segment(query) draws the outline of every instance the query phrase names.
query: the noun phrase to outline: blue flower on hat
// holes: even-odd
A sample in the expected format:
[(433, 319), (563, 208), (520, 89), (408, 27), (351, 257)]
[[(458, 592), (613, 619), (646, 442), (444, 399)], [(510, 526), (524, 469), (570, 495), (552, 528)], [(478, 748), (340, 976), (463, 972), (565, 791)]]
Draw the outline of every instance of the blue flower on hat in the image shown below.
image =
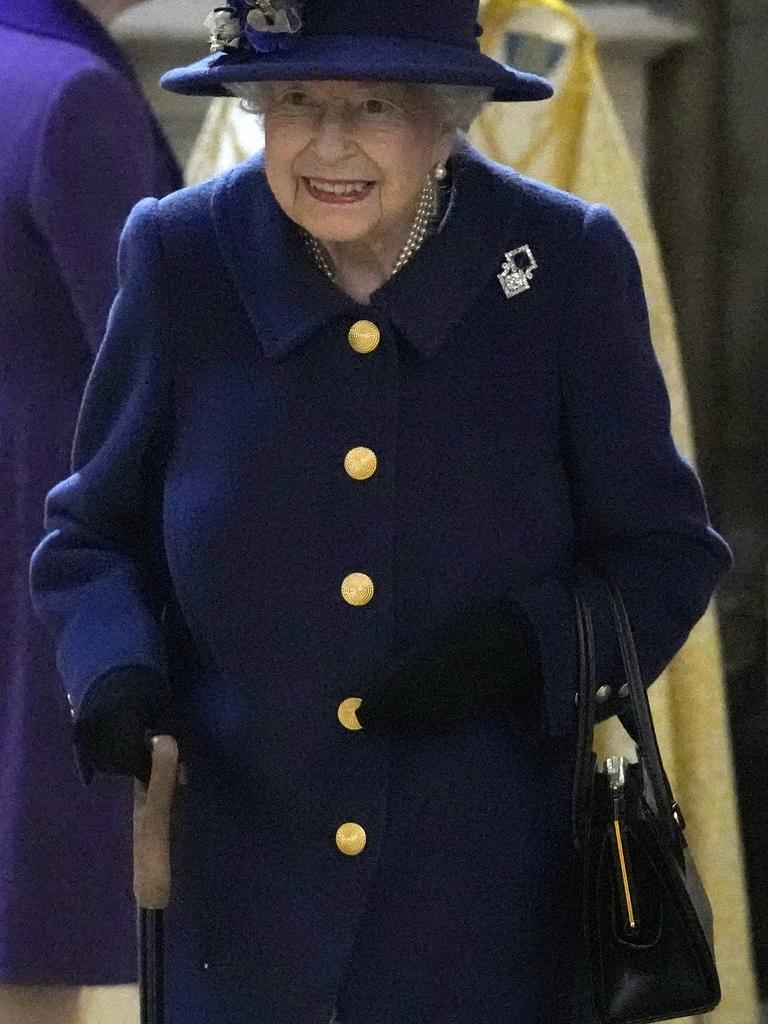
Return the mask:
[(232, 0), (229, 5), (215, 9), (204, 22), (211, 33), (211, 48), (213, 52), (234, 50), (248, 48), (257, 53), (266, 53), (290, 49), (302, 25), (299, 3), (291, 0)]

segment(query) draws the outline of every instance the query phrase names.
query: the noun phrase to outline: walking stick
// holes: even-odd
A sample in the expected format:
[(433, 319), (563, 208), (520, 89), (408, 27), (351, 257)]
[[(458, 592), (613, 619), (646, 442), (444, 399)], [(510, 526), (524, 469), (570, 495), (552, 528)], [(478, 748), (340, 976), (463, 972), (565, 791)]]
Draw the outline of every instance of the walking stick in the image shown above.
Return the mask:
[(138, 929), (141, 1024), (165, 1024), (164, 988), (164, 948), (163, 913), (170, 900), (170, 816), (178, 769), (178, 746), (171, 736), (157, 736), (152, 739), (152, 770), (148, 788), (136, 781), (134, 804), (134, 891), (138, 908)]

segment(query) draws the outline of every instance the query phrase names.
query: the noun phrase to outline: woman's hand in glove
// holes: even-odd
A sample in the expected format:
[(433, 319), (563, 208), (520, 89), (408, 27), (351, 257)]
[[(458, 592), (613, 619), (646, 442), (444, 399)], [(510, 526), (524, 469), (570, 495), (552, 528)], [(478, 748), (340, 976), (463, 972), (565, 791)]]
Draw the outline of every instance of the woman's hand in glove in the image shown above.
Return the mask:
[(162, 683), (148, 670), (136, 666), (111, 673), (97, 684), (95, 689), (84, 702), (75, 721), (74, 740), (76, 748), (93, 766), (97, 772), (133, 776), (147, 785), (151, 774), (151, 736), (161, 734), (173, 734), (172, 716), (168, 700), (162, 695)]
[(427, 726), (445, 726), (483, 713), (496, 707), (523, 705), (530, 707), (539, 691), (541, 675), (535, 638), (525, 616), (514, 605), (487, 609), (456, 621), (433, 638), (428, 645), (403, 659), (389, 677), (372, 686), (356, 715), (364, 727), (416, 732)]

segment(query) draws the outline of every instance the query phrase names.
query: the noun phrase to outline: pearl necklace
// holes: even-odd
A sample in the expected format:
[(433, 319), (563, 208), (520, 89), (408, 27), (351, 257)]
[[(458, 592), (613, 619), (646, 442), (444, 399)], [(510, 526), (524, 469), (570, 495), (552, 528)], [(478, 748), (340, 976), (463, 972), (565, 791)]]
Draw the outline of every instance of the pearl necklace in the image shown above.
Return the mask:
[[(397, 274), (412, 258), (424, 243), (436, 213), (437, 199), (437, 191), (432, 177), (430, 176), (422, 191), (414, 221), (407, 239), (394, 265), (391, 276)], [(320, 244), (314, 236), (302, 229), (304, 240), (319, 269), (333, 282), (336, 278), (335, 271), (331, 262)]]

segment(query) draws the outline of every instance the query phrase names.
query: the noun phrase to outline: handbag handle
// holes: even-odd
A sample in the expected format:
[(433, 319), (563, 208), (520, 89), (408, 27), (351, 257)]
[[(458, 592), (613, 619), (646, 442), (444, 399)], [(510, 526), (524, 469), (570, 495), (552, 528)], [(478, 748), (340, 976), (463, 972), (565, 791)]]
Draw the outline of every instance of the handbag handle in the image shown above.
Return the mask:
[[(680, 857), (686, 844), (683, 834), (684, 822), (673, 796), (663, 764), (646, 689), (641, 676), (635, 643), (624, 600), (614, 580), (607, 580), (613, 617), (618, 639), (625, 679), (628, 686), (639, 759), (647, 778), (659, 820), (667, 833), (667, 841)], [(590, 609), (579, 592), (574, 589), (579, 661), (579, 716), (573, 798), (573, 834), (576, 847), (581, 847), (591, 792), (591, 782), (595, 764), (593, 745), (596, 683), (594, 634)]]
[(578, 710), (577, 747), (573, 782), (572, 805), (572, 836), (574, 845), (577, 850), (581, 848), (585, 837), (589, 815), (593, 776), (596, 758), (593, 750), (596, 698), (596, 678), (594, 634), (591, 612), (580, 592), (574, 587), (571, 592), (574, 603), (578, 657), (578, 680), (579, 684), (577, 704)]

